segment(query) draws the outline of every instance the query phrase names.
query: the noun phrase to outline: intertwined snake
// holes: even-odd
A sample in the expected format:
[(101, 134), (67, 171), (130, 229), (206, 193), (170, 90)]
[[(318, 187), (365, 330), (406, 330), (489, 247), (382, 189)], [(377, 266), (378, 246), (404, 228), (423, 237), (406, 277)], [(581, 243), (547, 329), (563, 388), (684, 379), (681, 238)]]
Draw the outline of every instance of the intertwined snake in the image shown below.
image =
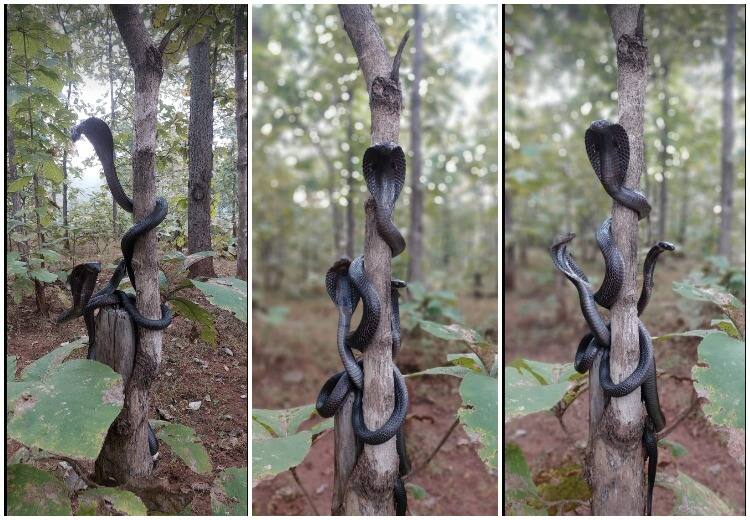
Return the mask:
[[(132, 319), (136, 326), (152, 330), (163, 330), (170, 324), (173, 316), (171, 309), (165, 304), (161, 304), (162, 317), (158, 319), (150, 319), (143, 316), (138, 310), (135, 304), (135, 296), (118, 290), (119, 284), (127, 273), (134, 291), (136, 287), (132, 264), (132, 258), (136, 242), (140, 237), (160, 224), (166, 216), (168, 209), (166, 199), (157, 196), (154, 208), (150, 214), (127, 230), (121, 240), (122, 258), (109, 281), (97, 292), (93, 293), (101, 267), (99, 261), (76, 265), (68, 278), (73, 298), (73, 306), (58, 318), (58, 324), (83, 315), (89, 339), (88, 359), (96, 360), (96, 330), (94, 318), (95, 309), (112, 305), (121, 305)], [(72, 129), (71, 136), (74, 143), (84, 134), (92, 144), (103, 167), (107, 183), (115, 201), (127, 212), (133, 213), (133, 202), (125, 193), (120, 183), (115, 169), (113, 137), (110, 129), (106, 123), (100, 119), (92, 117), (85, 120)], [(158, 441), (153, 430), (149, 424), (148, 433), (149, 450), (152, 456), (158, 452)]]
[[(563, 234), (554, 240), (550, 250), (554, 265), (572, 282), (578, 291), (581, 310), (590, 330), (581, 340), (576, 351), (574, 366), (579, 373), (587, 373), (600, 353), (599, 377), (602, 390), (606, 397), (622, 397), (639, 388), (648, 414), (642, 438), (648, 462), (647, 514), (651, 515), (653, 490), (658, 459), (656, 433), (665, 427), (666, 421), (660, 407), (657, 388), (655, 363), (651, 336), (642, 321), (638, 320), (639, 360), (634, 372), (617, 384), (612, 381), (609, 368), (610, 326), (598, 312), (597, 305), (609, 309), (617, 299), (624, 280), (624, 259), (612, 240), (611, 218), (607, 218), (596, 232), (596, 240), (605, 261), (605, 277), (599, 290), (595, 294), (588, 279), (567, 251), (567, 244), (576, 236), (572, 233)], [(592, 167), (608, 195), (643, 218), (649, 214), (650, 206), (643, 194), (623, 186), (629, 160), (629, 148), (628, 135), (622, 126), (604, 121), (594, 121), (585, 134), (586, 150)], [(653, 287), (653, 274), (658, 256), (664, 251), (672, 251), (676, 248), (670, 242), (659, 242), (649, 250), (644, 263), (642, 291), (637, 306), (638, 316), (642, 313), (650, 298)]]
[[(352, 411), (352, 427), (358, 442), (358, 450), (362, 449), (362, 443), (373, 445), (381, 444), (396, 436), (399, 459), (399, 470), (394, 487), (394, 502), (397, 515), (404, 516), (407, 508), (406, 491), (401, 477), (410, 471), (410, 465), (406, 451), (403, 427), (408, 407), (408, 394), (404, 377), (393, 363), (394, 391), (394, 410), (386, 422), (374, 431), (367, 428), (363, 417), (362, 400), (364, 377), (361, 360), (355, 358), (352, 349), (364, 351), (376, 332), (379, 324), (381, 304), (378, 294), (365, 271), (364, 256), (360, 256), (351, 261), (347, 258), (339, 259), (326, 273), (326, 290), (339, 311), (337, 346), (344, 369), (327, 380), (318, 394), (316, 409), (322, 417), (334, 416), (350, 391), (355, 393)], [(405, 181), (405, 158), (402, 148), (392, 143), (374, 145), (366, 150), (363, 160), (363, 172), (367, 186), (375, 202), (375, 219), (377, 231), (390, 248), (393, 258), (404, 251), (405, 240), (392, 220), (393, 209)], [(392, 358), (397, 355), (401, 345), (399, 313), (399, 289), (406, 287), (406, 281), (391, 280), (391, 320)], [(350, 333), (351, 318), (361, 298), (363, 306), (363, 316), (356, 330)]]

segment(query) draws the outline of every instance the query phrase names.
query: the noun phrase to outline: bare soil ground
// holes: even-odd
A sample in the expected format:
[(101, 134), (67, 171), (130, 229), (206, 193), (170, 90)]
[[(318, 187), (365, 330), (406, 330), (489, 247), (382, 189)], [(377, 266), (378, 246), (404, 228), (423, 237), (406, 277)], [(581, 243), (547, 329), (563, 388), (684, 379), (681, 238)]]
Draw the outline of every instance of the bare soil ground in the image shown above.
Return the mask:
[[(304, 299), (267, 301), (267, 305), (283, 305), (289, 308), (287, 321), (280, 327), (271, 327), (254, 315), (253, 340), (253, 408), (286, 408), (314, 403), (321, 385), (334, 372), (340, 370), (340, 362), (335, 344), (337, 315), (328, 297), (323, 292)], [(497, 474), (490, 474), (476, 453), (477, 449), (459, 424), (429, 465), (414, 477), (414, 483), (425, 489), (428, 495), (420, 500), (409, 497), (409, 509), (411, 515), (497, 515)], [(417, 467), (429, 455), (453, 422), (461, 402), (456, 378), (443, 376), (408, 379), (410, 408), (406, 423), (407, 448), (413, 467)], [(297, 470), (301, 482), (311, 496), (318, 513), (325, 515), (330, 514), (333, 479), (333, 432), (329, 430), (316, 441), (307, 457)], [(253, 487), (253, 515), (309, 515), (314, 513), (289, 471)], [(459, 351), (458, 345), (406, 337), (396, 363), (405, 374), (433, 366), (445, 365), (446, 353)], [(496, 298), (475, 300), (461, 297), (458, 307), (470, 325), (477, 327), (497, 326)]]
[[(191, 504), (193, 515), (210, 515), (210, 487), (218, 472), (229, 467), (247, 467), (248, 453), (247, 375), (248, 371), (247, 326), (229, 312), (213, 307), (196, 288), (180, 293), (199, 304), (214, 316), (218, 340), (216, 349), (202, 342), (193, 323), (177, 315), (163, 334), (162, 364), (151, 390), (149, 418), (160, 419), (157, 408), (173, 416), (170, 420), (189, 426), (195, 430), (208, 452), (214, 471), (206, 476), (195, 474), (162, 443), (153, 478), (194, 497)], [(61, 344), (87, 334), (82, 318), (57, 325), (53, 319), (70, 306), (69, 292), (60, 283), (46, 288), (50, 306), (50, 318), (43, 318), (37, 313), (33, 295), (17, 305), (9, 307), (6, 313), (6, 354), (18, 356), (18, 372), (31, 362), (53, 350)], [(213, 259), (217, 276), (235, 276), (234, 262), (222, 259)], [(116, 259), (116, 247), (107, 251), (111, 257), (106, 261), (92, 251), (90, 258), (80, 260), (101, 259), (103, 265)], [(17, 442), (6, 439), (6, 456), (10, 457), (20, 446)], [(188, 410), (188, 401), (204, 401), (198, 411)], [(109, 271), (100, 273), (100, 283), (111, 275)], [(85, 358), (87, 349), (83, 349), (73, 357)], [(93, 461), (83, 464), (89, 471), (93, 471)], [(223, 348), (231, 349), (233, 356), (226, 353)]]
[[(587, 329), (579, 310), (576, 290), (566, 281), (565, 294), (569, 318), (561, 320), (556, 316), (558, 301), (554, 296), (554, 282), (543, 274), (552, 270), (548, 256), (540, 252), (532, 256), (517, 280), (517, 290), (505, 294), (504, 352), (506, 365), (516, 358), (559, 363), (572, 362), (578, 342)], [(684, 446), (689, 454), (677, 458), (660, 446), (658, 472), (673, 474), (679, 471), (713, 490), (739, 514), (745, 514), (745, 464), (731, 456), (722, 437), (698, 410), (690, 414), (667, 438)], [(543, 470), (571, 463), (581, 464), (580, 448), (585, 448), (588, 436), (588, 393), (584, 393), (566, 412), (564, 421), (570, 437), (564, 431), (552, 413), (537, 413), (504, 424), (505, 442), (514, 441), (521, 447), (535, 480), (539, 480)], [(698, 302), (687, 302), (671, 290), (672, 282), (683, 278), (698, 266), (685, 259), (664, 254), (656, 271), (655, 287), (652, 299), (642, 318), (652, 336), (698, 328), (707, 328), (711, 318), (720, 317), (718, 309), (708, 310), (698, 325), (686, 322), (685, 304), (697, 313)], [(678, 377), (658, 377), (660, 400), (669, 424), (690, 405), (695, 393), (690, 379), (691, 367), (696, 363), (699, 338), (677, 338), (654, 343), (657, 368)], [(672, 492), (657, 486), (654, 492), (653, 515), (668, 515), (672, 510), (674, 499)], [(582, 267), (587, 274), (603, 274), (601, 265), (584, 263)], [(576, 508), (575, 514), (591, 514), (587, 505)]]

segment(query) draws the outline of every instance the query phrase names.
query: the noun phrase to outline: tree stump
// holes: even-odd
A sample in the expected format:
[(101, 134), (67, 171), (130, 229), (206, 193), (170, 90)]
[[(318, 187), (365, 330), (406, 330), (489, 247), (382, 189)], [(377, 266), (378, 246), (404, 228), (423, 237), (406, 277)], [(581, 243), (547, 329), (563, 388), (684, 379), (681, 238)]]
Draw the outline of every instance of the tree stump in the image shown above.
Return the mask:
[[(96, 321), (96, 360), (109, 366), (122, 376), (125, 393), (124, 409), (110, 427), (102, 449), (95, 463), (94, 480), (105, 485), (117, 485), (126, 483), (133, 477), (149, 476), (152, 472), (153, 462), (148, 446), (148, 421), (144, 420), (140, 425), (130, 424), (128, 408), (133, 405), (134, 392), (128, 387), (134, 367), (137, 350), (137, 332), (129, 314), (119, 306), (108, 306), (100, 309)], [(148, 401), (137, 404), (144, 407), (148, 407)], [(145, 413), (140, 416), (146, 417)]]

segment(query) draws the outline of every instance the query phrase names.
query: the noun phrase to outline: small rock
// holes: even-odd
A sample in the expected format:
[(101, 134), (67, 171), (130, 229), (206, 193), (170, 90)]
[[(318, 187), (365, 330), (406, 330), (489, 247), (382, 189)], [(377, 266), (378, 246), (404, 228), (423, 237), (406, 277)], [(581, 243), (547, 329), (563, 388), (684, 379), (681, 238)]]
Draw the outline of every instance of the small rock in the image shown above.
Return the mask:
[(206, 396), (204, 398), (205, 401), (210, 402), (211, 402), (211, 398), (209, 394), (206, 394)]
[(527, 433), (527, 431), (523, 429), (518, 429), (514, 432), (513, 437), (515, 438), (519, 438), (525, 436)]
[(221, 417), (226, 420), (230, 420), (234, 417), (233, 416), (229, 414), (226, 414)]
[(201, 408), (202, 402), (203, 401), (193, 401), (195, 402), (191, 402), (187, 405), (190, 410), (196, 411)]
[(166, 371), (165, 374), (165, 376), (170, 377), (174, 374), (170, 371)]
[(304, 377), (304, 373), (299, 370), (292, 370), (285, 373), (283, 377), (283, 382), (294, 383), (299, 383), (303, 381)]
[(239, 397), (242, 399), (246, 399), (247, 398), (247, 394), (243, 394)]
[(206, 369), (208, 366), (208, 364), (204, 361), (198, 358), (194, 358), (193, 360), (196, 364), (200, 365), (203, 369)]
[(234, 355), (232, 350), (226, 347), (225, 346), (222, 350), (225, 354), (231, 357)]
[(157, 412), (158, 414), (163, 420), (170, 421), (174, 420), (174, 416), (165, 410), (161, 408), (157, 407)]
[(722, 464), (717, 463), (708, 467), (709, 472), (715, 475), (718, 475), (722, 468)]
[(316, 490), (315, 493), (319, 495), (323, 493), (328, 486), (328, 485), (324, 483), (325, 484), (320, 485)]
[(223, 366), (223, 367), (226, 372), (229, 372), (229, 367), (226, 365)]

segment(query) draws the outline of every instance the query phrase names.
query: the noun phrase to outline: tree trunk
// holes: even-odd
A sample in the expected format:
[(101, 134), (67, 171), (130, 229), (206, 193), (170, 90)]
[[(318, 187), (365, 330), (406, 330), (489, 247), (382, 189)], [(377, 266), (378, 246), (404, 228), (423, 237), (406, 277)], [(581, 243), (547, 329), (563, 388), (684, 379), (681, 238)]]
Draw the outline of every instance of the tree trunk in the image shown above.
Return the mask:
[[(154, 209), (156, 188), (155, 175), (156, 125), (159, 88), (163, 73), (162, 53), (166, 40), (157, 48), (151, 40), (138, 7), (134, 5), (112, 5), (111, 10), (127, 50), (134, 73), (135, 92), (134, 115), (133, 169), (134, 221), (141, 221)], [(96, 478), (100, 483), (119, 484), (132, 477), (147, 476), (152, 473), (153, 463), (147, 444), (147, 415), (150, 387), (158, 372), (161, 359), (162, 331), (138, 327), (138, 347), (132, 375), (125, 389), (125, 401), (122, 411), (110, 428), (96, 464)], [(137, 308), (144, 317), (152, 319), (161, 317), (158, 281), (157, 248), (157, 233), (153, 230), (140, 237), (135, 246), (133, 260), (136, 283)]]
[[(108, 65), (110, 93), (111, 113), (111, 128), (114, 135), (116, 128), (116, 109), (114, 93), (114, 70), (112, 52), (112, 34), (113, 30), (111, 18), (108, 15), (107, 24), (108, 48)], [(112, 199), (112, 223), (113, 237), (117, 238), (120, 234), (118, 223), (118, 205), (113, 194)]]
[(244, 66), (247, 42), (246, 23), (244, 14), (247, 6), (235, 5), (235, 73), (237, 148), (238, 152), (237, 169), (238, 234), (237, 239), (237, 277), (247, 282), (248, 276), (248, 207), (247, 169), (248, 163), (247, 136), (248, 110)]
[(678, 241), (682, 247), (686, 249), (685, 245), (687, 226), (689, 202), (690, 198), (690, 184), (691, 180), (687, 168), (684, 171), (683, 195), (681, 203), (681, 212), (678, 236)]
[[(358, 459), (356, 455), (357, 448), (351, 429), (351, 395), (335, 416), (336, 428), (335, 450), (336, 456), (335, 491), (332, 509), (333, 514), (358, 515), (394, 515), (393, 488), (398, 471), (398, 459), (395, 437), (380, 445), (365, 444)], [(365, 425), (371, 429), (380, 428), (391, 414), (394, 404), (390, 320), (391, 250), (376, 231), (374, 212), (374, 200), (370, 196), (365, 203), (365, 229), (364, 262), (367, 275), (376, 289), (381, 305), (380, 319), (376, 333), (370, 343), (364, 350), (364, 393), (363, 406)], [(368, 5), (339, 5), (339, 11), (346, 31), (356, 53), (370, 99), (372, 143), (398, 142), (401, 106), (401, 87), (397, 77), (391, 80), (392, 64), (377, 26)]]
[(503, 192), (504, 229), (506, 230), (506, 236), (507, 242), (504, 253), (503, 270), (503, 286), (505, 291), (512, 292), (515, 288), (516, 271), (515, 264), (515, 237), (513, 231), (512, 200), (512, 196), (509, 190), (504, 187)]
[[(6, 144), (8, 172), (8, 176), (7, 183), (9, 184), (17, 179), (17, 168), (15, 158), (15, 142), (13, 129), (6, 113), (5, 119), (6, 123)], [(11, 205), (13, 214), (13, 218), (21, 218), (20, 212), (22, 208), (20, 193), (17, 191), (11, 195)], [(6, 232), (8, 239), (8, 247), (11, 248), (10, 232)], [(19, 253), (21, 249), (19, 245)]]
[(660, 153), (662, 180), (660, 188), (659, 211), (659, 221), (658, 234), (659, 240), (666, 240), (668, 215), (667, 211), (668, 203), (668, 193), (667, 162), (668, 158), (667, 147), (669, 138), (668, 136), (669, 132), (667, 123), (668, 119), (669, 101), (668, 89), (669, 73), (669, 66), (666, 62), (663, 66), (662, 80), (663, 84), (662, 91), (664, 95), (662, 102), (662, 115), (664, 123), (661, 132), (661, 139), (662, 149)]
[(354, 258), (355, 236), (355, 229), (356, 223), (354, 213), (354, 181), (353, 174), (355, 167), (354, 158), (355, 158), (354, 135), (354, 119), (352, 109), (353, 93), (349, 93), (348, 106), (347, 142), (349, 146), (347, 154), (347, 175), (346, 179), (347, 185), (347, 193), (346, 198), (347, 202), (346, 211), (346, 254), (350, 259)]
[(414, 26), (413, 25), (414, 39), (413, 72), (414, 78), (410, 95), (411, 112), (410, 127), (410, 144), (412, 149), (411, 172), (411, 186), (412, 190), (410, 202), (409, 255), (408, 276), (409, 282), (423, 282), (423, 276), (421, 266), (423, 254), (423, 217), (424, 195), (421, 179), (422, 165), (421, 140), (421, 99), (419, 91), (422, 74), (423, 46), (422, 41), (422, 15), (420, 6), (415, 4), (413, 8)]
[[(213, 162), (212, 144), (213, 140), (213, 97), (211, 89), (208, 31), (203, 38), (188, 49), (189, 64), (191, 76), (189, 129), (188, 134), (188, 158), (189, 174), (188, 197), (188, 254), (211, 250), (211, 186)], [(190, 276), (215, 277), (212, 257), (208, 257), (190, 265)]]
[(733, 210), (733, 192), (735, 183), (732, 156), (734, 140), (733, 100), (734, 66), (733, 62), (735, 42), (735, 30), (736, 5), (727, 5), (727, 25), (726, 42), (723, 55), (723, 75), (722, 114), (721, 176), (721, 208), (718, 253), (731, 261), (732, 253), (731, 233)]
[[(65, 248), (69, 253), (71, 249), (69, 233), (68, 208), (68, 148), (66, 145), (63, 149), (62, 167), (63, 173), (62, 200), (62, 210), (64, 233), (64, 242)], [(57, 10), (60, 23), (64, 34), (68, 36), (67, 29), (65, 23), (65, 18), (60, 10), (59, 4)], [(72, 78), (68, 83), (68, 90), (65, 107), (67, 111), (69, 109), (73, 83)], [(66, 58), (68, 68), (72, 70), (72, 63), (71, 52), (67, 51)]]
[[(588, 461), (589, 480), (592, 490), (592, 515), (642, 515), (645, 510), (645, 491), (643, 469), (644, 454), (641, 441), (644, 418), (639, 389), (624, 397), (611, 399), (606, 407), (599, 383), (598, 361), (589, 372), (590, 396), (590, 431)], [(643, 36), (643, 6), (631, 5), (607, 6), (617, 52), (618, 80), (619, 123), (624, 127), (630, 137), (630, 162), (624, 183), (627, 188), (637, 189), (643, 168), (643, 118), (645, 94), (648, 80), (648, 53)], [(637, 296), (637, 214), (615, 202), (612, 210), (614, 240), (624, 259), (625, 275), (619, 298), (612, 307), (610, 368), (614, 382), (620, 381), (634, 370), (637, 364), (639, 351), (636, 304)]]

